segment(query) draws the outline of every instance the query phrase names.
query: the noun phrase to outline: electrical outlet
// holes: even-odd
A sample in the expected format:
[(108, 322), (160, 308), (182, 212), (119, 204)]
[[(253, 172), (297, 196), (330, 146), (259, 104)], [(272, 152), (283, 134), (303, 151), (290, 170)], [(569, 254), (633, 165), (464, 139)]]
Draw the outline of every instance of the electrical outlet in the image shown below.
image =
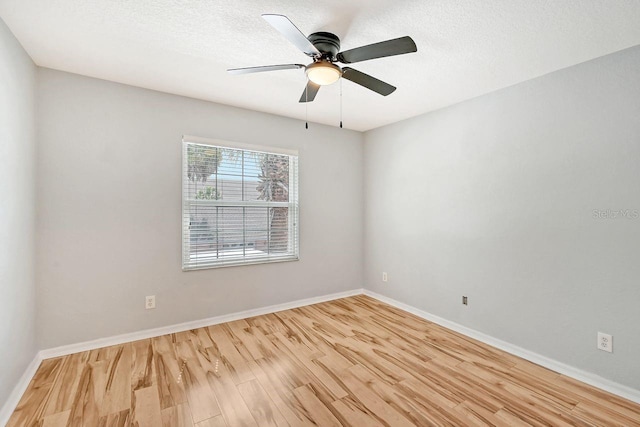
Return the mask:
[(382, 275), (382, 281), (384, 282), (388, 282), (388, 276), (386, 272), (383, 272)]
[(156, 304), (155, 295), (151, 295), (153, 296), (146, 296), (145, 299), (145, 308), (148, 309), (154, 309), (156, 308)]
[(613, 342), (612, 335), (607, 334), (600, 332), (598, 332), (597, 337), (597, 349), (611, 353), (612, 353), (613, 349)]
[(468, 305), (468, 297), (466, 296), (462, 296), (462, 304), (464, 305)]

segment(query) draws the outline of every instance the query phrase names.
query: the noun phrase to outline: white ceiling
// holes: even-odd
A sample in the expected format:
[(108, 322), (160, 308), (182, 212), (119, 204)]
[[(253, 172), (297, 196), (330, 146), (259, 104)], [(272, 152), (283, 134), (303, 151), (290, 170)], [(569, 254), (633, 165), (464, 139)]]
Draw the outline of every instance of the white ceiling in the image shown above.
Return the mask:
[[(317, 31), (333, 31), (342, 39), (342, 50), (406, 35), (412, 36), (418, 47), (418, 53), (357, 63), (351, 66), (399, 87), (396, 92), (385, 98), (347, 81), (343, 81), (343, 114), (345, 128), (364, 131), (440, 108), (600, 56), (640, 44), (640, 0), (350, 0), (233, 0), (0, 0), (0, 15), (38, 65), (132, 85), (301, 119), (305, 118), (305, 105), (297, 103), (306, 82), (303, 69), (235, 76), (226, 74), (227, 68), (288, 63), (308, 63), (309, 59), (259, 16), (263, 13), (286, 14), (305, 35)], [(308, 109), (308, 121), (337, 125), (340, 118), (340, 83), (323, 88)]]

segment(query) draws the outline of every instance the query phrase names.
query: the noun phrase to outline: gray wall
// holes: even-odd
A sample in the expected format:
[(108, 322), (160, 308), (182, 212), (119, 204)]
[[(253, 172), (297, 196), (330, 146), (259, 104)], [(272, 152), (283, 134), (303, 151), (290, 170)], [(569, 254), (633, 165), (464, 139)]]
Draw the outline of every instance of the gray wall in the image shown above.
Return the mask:
[[(554, 73), (432, 113), (365, 133), (365, 287), (423, 310), (557, 360), (640, 390), (638, 359), (640, 352), (640, 219), (596, 219), (593, 210), (640, 210), (640, 46)], [(595, 349), (597, 330), (614, 335), (613, 355)], [(461, 305), (461, 295), (469, 296), (469, 307)], [(381, 282), (381, 271), (388, 271), (389, 282)]]
[[(185, 98), (46, 69), (39, 69), (39, 154), (38, 158), (39, 194), (38, 244), (39, 340), (41, 349), (303, 299), (362, 287), (363, 137), (360, 133), (312, 124), (308, 131), (300, 121)], [(301, 261), (187, 272), (181, 272), (181, 138), (183, 134), (299, 149)], [(144, 295), (157, 295), (157, 309), (144, 311)]]
[(35, 307), (35, 283), (34, 279), (35, 261), (35, 176), (34, 172), (35, 156), (35, 115), (34, 98), (36, 67), (6, 26), (0, 19), (0, 344), (0, 408), (36, 354)]

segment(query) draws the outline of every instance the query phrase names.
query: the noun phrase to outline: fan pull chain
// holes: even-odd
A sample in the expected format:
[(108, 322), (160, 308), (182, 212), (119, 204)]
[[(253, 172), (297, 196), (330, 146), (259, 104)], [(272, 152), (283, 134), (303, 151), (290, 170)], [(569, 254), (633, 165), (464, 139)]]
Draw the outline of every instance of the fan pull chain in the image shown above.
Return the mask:
[(340, 79), (340, 127), (342, 130), (343, 126), (343, 110), (342, 85), (342, 79)]
[(308, 86), (309, 82), (307, 79), (307, 84), (305, 87), (305, 128), (307, 129), (309, 128), (308, 123)]

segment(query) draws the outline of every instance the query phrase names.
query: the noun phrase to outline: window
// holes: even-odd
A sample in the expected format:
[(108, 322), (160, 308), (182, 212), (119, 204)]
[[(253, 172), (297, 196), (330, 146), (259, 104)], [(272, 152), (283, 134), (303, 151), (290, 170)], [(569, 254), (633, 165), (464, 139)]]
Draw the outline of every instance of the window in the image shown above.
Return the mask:
[(182, 218), (183, 270), (294, 260), (298, 260), (298, 181), (297, 152), (278, 149), (256, 147), (191, 137), (183, 137), (183, 214)]

